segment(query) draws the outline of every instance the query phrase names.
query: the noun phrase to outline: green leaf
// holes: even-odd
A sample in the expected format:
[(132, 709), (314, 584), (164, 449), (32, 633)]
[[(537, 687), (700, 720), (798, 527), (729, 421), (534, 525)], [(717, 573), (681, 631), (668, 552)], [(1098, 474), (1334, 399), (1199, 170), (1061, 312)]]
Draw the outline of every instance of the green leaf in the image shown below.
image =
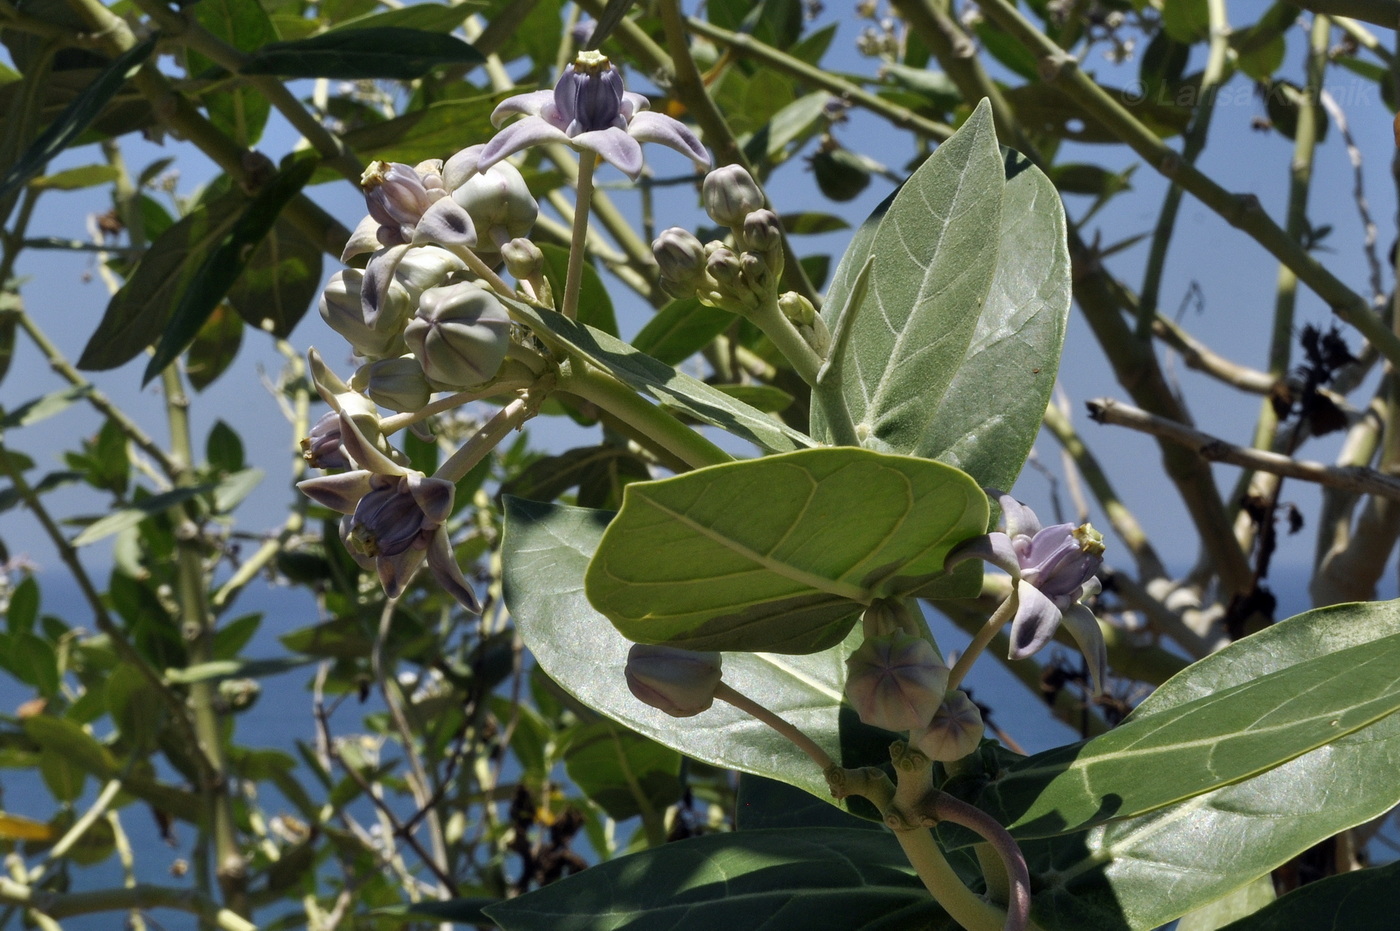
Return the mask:
[(252, 492), (265, 476), (264, 470), (255, 468), (246, 468), (228, 475), (218, 482), (213, 489), (215, 509), (218, 513), (229, 513)]
[[(990, 290), (997, 261), (997, 241), (986, 232), (1000, 228), (1005, 177), (988, 103), (983, 102), (959, 132), (942, 144), (889, 200), (860, 228), (838, 266), (825, 305), (834, 311), (844, 306), (868, 257), (875, 256), (870, 289), (852, 326), (849, 346), (840, 361), (843, 393), (853, 421), (869, 430), (871, 444), (884, 451), (922, 455), (922, 434), (969, 346), (978, 318), (968, 310), (982, 307)], [(817, 440), (829, 440), (823, 404), (814, 398), (813, 425)], [(827, 319), (834, 333), (838, 321)]]
[(822, 90), (798, 98), (785, 106), (748, 139), (742, 142), (746, 154), (752, 161), (773, 166), (780, 164), (805, 142), (831, 125), (825, 111), (831, 96)]
[(913, 874), (893, 836), (884, 832), (832, 829), (797, 829), (715, 834), (674, 843), (602, 863), (529, 894), (488, 906), (484, 911), (506, 931), (671, 931), (680, 927), (750, 931), (781, 929), (920, 929), (926, 931), (952, 931), (957, 927), (936, 905)]
[(40, 601), (40, 593), (37, 581), (31, 576), (26, 575), (11, 591), (6, 612), (6, 628), (12, 635), (31, 631), (38, 616)]
[[(578, 308), (578, 322), (614, 337), (618, 336), (617, 322), (611, 298), (600, 276), (591, 263), (585, 262), (582, 268)], [(569, 248), (545, 242), (540, 247), (544, 257), (545, 272), (555, 295), (563, 296), (569, 258)]]
[(295, 197), (310, 178), (317, 164), (314, 158), (300, 158), (281, 170), (258, 191), (229, 230), (207, 254), (175, 308), (143, 376), (143, 384), (155, 377), (179, 355), (194, 338), (246, 267), (252, 254), (271, 230), (285, 205)]
[(622, 341), (551, 311), (542, 311), (521, 303), (507, 300), (513, 317), (531, 326), (539, 337), (562, 351), (575, 354), (610, 372), (629, 386), (667, 408), (721, 428), (768, 451), (784, 452), (813, 446), (812, 440), (798, 431), (726, 395), (722, 392), (648, 356)]
[(86, 545), (130, 527), (134, 527), (149, 517), (177, 505), (193, 499), (210, 490), (212, 486), (206, 484), (179, 488), (149, 497), (133, 505), (115, 510), (89, 525), (73, 539), (74, 547)]
[[(1264, 874), (1327, 837), (1378, 816), (1400, 800), (1393, 776), (1400, 764), (1400, 716), (1395, 715), (1250, 778), (1139, 817), (1106, 824), (1079, 835), (1021, 843), (1033, 871), (1056, 877), (1036, 900), (1062, 917), (1065, 928), (1154, 928), (1187, 911), (1222, 897), (1252, 876)], [(1400, 633), (1400, 602), (1339, 606), (1308, 612), (1265, 629), (1201, 661), (1163, 685), (1135, 711), (1132, 718), (1149, 724), (1156, 716), (1208, 695), (1348, 649), (1363, 648)], [(1160, 891), (1168, 877), (1174, 894), (1165, 898)]]
[(1210, 903), (1183, 916), (1177, 923), (1175, 931), (1218, 931), (1231, 922), (1254, 913), (1276, 900), (1276, 895), (1271, 874), (1265, 874), (1252, 882), (1240, 887), (1222, 898)]
[(778, 413), (788, 408), (794, 401), (793, 396), (784, 390), (771, 385), (729, 384), (718, 384), (713, 387), (732, 398), (738, 400), (756, 409), (771, 413)]
[(628, 485), (622, 509), (606, 531), (585, 577), (588, 599), (630, 639), (698, 650), (742, 650), (805, 653), (830, 648), (846, 636), (860, 609), (874, 599), (915, 594), (944, 579), (943, 560), (954, 545), (985, 531), (988, 515), (987, 497), (969, 476), (940, 463), (846, 447), (802, 451), (709, 467), (663, 480)]
[(643, 327), (632, 341), (633, 348), (668, 365), (677, 365), (708, 345), (736, 319), (732, 313), (704, 304), (694, 297), (672, 301), (660, 309)]
[(496, 923), (484, 914), (483, 909), (500, 901), (494, 898), (471, 897), (437, 901), (426, 901), (373, 908), (369, 913), (376, 919), (387, 922), (420, 922), (424, 920), (438, 922), (453, 922), (465, 925), (492, 926)]
[(349, 80), (378, 78), (410, 80), (423, 76), (437, 66), (451, 64), (473, 66), (485, 61), (480, 52), (462, 40), (437, 32), (399, 27), (374, 27), (332, 31), (296, 41), (269, 43), (251, 54), (240, 71), (245, 74), (272, 74), (284, 77), (320, 77)]
[(1308, 884), (1280, 898), (1273, 904), (1249, 916), (1226, 926), (1224, 931), (1310, 931), (1334, 928), (1349, 931), (1389, 931), (1395, 927), (1395, 887), (1400, 878), (1400, 861), (1383, 866), (1330, 876)]
[(220, 419), (215, 422), (206, 441), (206, 460), (213, 469), (225, 473), (237, 472), (244, 467), (245, 457), (243, 445), (240, 437), (229, 425)]
[[(676, 719), (635, 699), (624, 685), (624, 668), (631, 643), (589, 604), (584, 592), (584, 574), (611, 515), (607, 512), (506, 498), (503, 550), (505, 600), (521, 634), (539, 666), (575, 698), (624, 725), (694, 759), (787, 782), (834, 806), (824, 778), (799, 749), (767, 728), (754, 727), (752, 718), (723, 702), (694, 718)], [(784, 716), (844, 766), (887, 763), (890, 735), (864, 726), (843, 700), (847, 657), (862, 637), (855, 632), (840, 649), (802, 656), (731, 652), (724, 657), (724, 677), (733, 687)]]
[[(243, 52), (250, 52), (278, 39), (274, 25), (258, 0), (201, 0), (192, 6), (192, 13), (200, 25), (222, 42)], [(202, 99), (212, 123), (241, 146), (252, 147), (260, 139), (272, 107), (266, 95), (255, 88), (236, 84), (230, 88), (206, 94)], [(191, 76), (217, 67), (212, 60), (191, 49), (186, 52)]]
[(386, 27), (394, 27), (435, 32), (452, 32), (474, 13), (479, 4), (471, 2), (454, 5), (423, 2), (399, 8), (374, 12), (335, 24), (330, 31)]
[(613, 819), (618, 821), (644, 814), (654, 818), (679, 799), (681, 791), (680, 777), (680, 753), (634, 732), (621, 729), (611, 721), (603, 720), (581, 725), (574, 731), (565, 756), (566, 768), (570, 778), (587, 797), (598, 805)]
[(43, 638), (29, 631), (19, 631), (10, 634), (5, 643), (4, 665), (19, 680), (34, 687), (42, 697), (51, 698), (56, 697), (60, 683), (57, 655), (53, 645)]
[[(490, 114), (505, 95), (496, 93), (436, 103), (389, 120), (359, 127), (346, 132), (342, 138), (347, 147), (366, 159), (370, 157), (413, 164), (426, 158), (439, 157), (460, 147), (463, 139), (488, 137), (494, 131), (490, 121)], [(328, 178), (341, 176), (327, 173)]]
[(197, 207), (158, 237), (152, 244), (122, 287), (112, 298), (96, 331), (88, 341), (78, 361), (78, 367), (87, 370), (111, 369), (128, 362), (161, 337), (177, 304), (194, 282), (195, 275), (207, 257), (238, 221), (247, 198), (240, 193), (230, 193)]
[(118, 666), (108, 675), (104, 687), (104, 696), (107, 710), (118, 730), (131, 745), (133, 751), (140, 753), (148, 752), (156, 746), (160, 730), (166, 718), (166, 707), (155, 687), (133, 666), (123, 664)]
[[(1260, 774), (1385, 719), (1400, 708), (1400, 686), (1392, 672), (1400, 663), (1400, 631), (1202, 691), (1201, 686), (1221, 679), (1218, 662), (1202, 673), (1195, 664), (1162, 686), (1169, 696), (1156, 705), (1150, 700), (1116, 729), (1092, 740), (1038, 754), (1009, 769), (982, 793), (979, 804), (999, 817), (1020, 838), (1046, 837), (1148, 812)], [(1250, 637), (1221, 651), (1210, 659), (1249, 657)], [(1386, 792), (1391, 804), (1400, 796), (1400, 786)]]
[[(870, 448), (938, 459), (965, 470), (984, 487), (1012, 486), (1036, 437), (1055, 379), (1070, 303), (1070, 277), (1063, 211), (1054, 185), (1022, 156), (996, 147), (989, 110), (980, 108), (958, 133), (940, 147), (860, 229), (837, 270), (827, 302), (830, 325), (857, 285), (859, 272), (870, 255), (875, 257), (868, 294), (851, 326), (850, 341), (834, 371), (854, 423), (870, 430)], [(825, 399), (814, 395), (814, 437), (829, 440)]]
[(119, 173), (114, 166), (94, 164), (65, 170), (57, 173), (36, 178), (30, 182), (31, 187), (42, 189), (71, 191), (106, 184), (116, 179)]
[(56, 390), (3, 413), (0, 417), (0, 431), (16, 429), (34, 424), (62, 412), (75, 402), (88, 396), (92, 389), (90, 385), (83, 385)]
[(4, 202), (29, 180), (39, 174), (51, 159), (71, 144), (96, 118), (117, 93), (130, 75), (140, 68), (155, 49), (157, 38), (153, 36), (132, 47), (115, 59), (92, 80), (34, 142), (0, 180), (0, 202)]
[(280, 216), (254, 251), (242, 273), (229, 290), (228, 299), (245, 323), (256, 329), (268, 333), (278, 339), (286, 339), (319, 295), (323, 266), (323, 250), (291, 222)]
[(227, 370), (238, 353), (243, 336), (244, 322), (228, 303), (224, 302), (216, 306), (195, 337), (185, 355), (185, 370), (191, 384), (197, 391), (201, 391), (212, 383)]

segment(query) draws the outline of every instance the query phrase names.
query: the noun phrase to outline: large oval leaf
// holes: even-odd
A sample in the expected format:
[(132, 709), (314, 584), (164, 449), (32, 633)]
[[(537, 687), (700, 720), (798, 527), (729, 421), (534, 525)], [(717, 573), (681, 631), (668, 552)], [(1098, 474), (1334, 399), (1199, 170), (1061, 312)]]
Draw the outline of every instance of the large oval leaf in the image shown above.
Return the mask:
[[(1262, 875), (1326, 837), (1376, 817), (1400, 801), (1400, 788), (1393, 776), (1400, 767), (1400, 714), (1392, 716), (1258, 775), (1144, 816), (1099, 826), (1080, 836), (1022, 843), (1033, 870), (1048, 876), (1036, 906), (1061, 920), (1049, 920), (1037, 913), (1046, 928), (1152, 929), (1195, 907), (1212, 901), (1256, 875)], [(1132, 720), (1146, 721), (1201, 697), (1338, 651), (1360, 647), (1400, 633), (1400, 603), (1342, 605), (1308, 612), (1261, 631), (1199, 662), (1161, 687), (1133, 712)], [(1161, 896), (1162, 882), (1170, 882), (1172, 896)]]
[(585, 579), (590, 602), (632, 640), (700, 650), (742, 650), (803, 653), (829, 648), (847, 635), (861, 607), (878, 598), (919, 594), (943, 578), (944, 559), (955, 544), (984, 532), (989, 513), (986, 496), (968, 475), (941, 463), (847, 447), (808, 450), (715, 466), (659, 481), (630, 484), (625, 491), (621, 511), (605, 533)]
[[(985, 486), (1011, 488), (1035, 439), (1057, 372), (1070, 301), (1070, 277), (1063, 208), (1054, 185), (1022, 155), (996, 146), (985, 104), (952, 139), (945, 143), (860, 228), (838, 266), (826, 305), (829, 325), (847, 303), (868, 257), (875, 256), (869, 292), (852, 325), (850, 340), (833, 373), (853, 419), (869, 427), (871, 448), (938, 459), (965, 470)], [(813, 434), (830, 441), (825, 404), (819, 391), (814, 399)]]
[[(607, 512), (506, 497), (503, 553), (505, 598), (520, 634), (541, 668), (578, 700), (636, 731), (701, 761), (785, 781), (834, 805), (824, 778), (812, 761), (787, 740), (730, 705), (719, 703), (695, 717), (676, 719), (635, 699), (624, 684), (624, 668), (631, 643), (589, 604), (584, 592), (584, 573), (612, 514)], [(802, 656), (734, 652), (724, 656), (724, 681), (793, 723), (833, 757), (849, 767), (887, 762), (890, 734), (864, 726), (844, 702), (845, 660), (860, 635), (855, 633), (840, 649)]]
[(723, 928), (727, 931), (783, 931), (787, 929), (911, 929), (953, 931), (958, 927), (935, 903), (914, 875), (892, 834), (876, 831), (812, 828), (715, 834), (666, 845), (595, 866), (522, 897), (493, 904), (484, 911), (506, 931), (672, 931), (679, 928)]

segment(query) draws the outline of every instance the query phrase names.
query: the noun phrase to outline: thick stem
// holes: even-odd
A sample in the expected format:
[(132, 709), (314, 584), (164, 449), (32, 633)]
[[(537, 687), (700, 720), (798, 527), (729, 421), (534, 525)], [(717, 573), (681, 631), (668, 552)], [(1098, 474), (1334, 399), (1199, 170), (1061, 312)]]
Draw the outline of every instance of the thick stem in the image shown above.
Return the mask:
[(561, 375), (557, 389), (591, 402), (635, 430), (640, 435), (693, 469), (735, 461), (733, 457), (659, 407), (652, 405), (610, 374), (576, 359)]
[(593, 179), (598, 157), (586, 152), (579, 160), (576, 188), (576, 203), (573, 220), (569, 259), (561, 312), (569, 319), (576, 319), (583, 265), (585, 260), (588, 227), (593, 191)]
[(775, 295), (767, 295), (754, 310), (748, 312), (745, 316), (763, 331), (779, 351), (792, 365), (798, 374), (809, 387), (817, 388), (817, 375), (825, 362), (802, 337), (795, 327), (779, 309)]
[(538, 408), (538, 399), (526, 395), (510, 402), (494, 415), (486, 424), (443, 463), (433, 475), (438, 478), (457, 483), (511, 432), (532, 416)]

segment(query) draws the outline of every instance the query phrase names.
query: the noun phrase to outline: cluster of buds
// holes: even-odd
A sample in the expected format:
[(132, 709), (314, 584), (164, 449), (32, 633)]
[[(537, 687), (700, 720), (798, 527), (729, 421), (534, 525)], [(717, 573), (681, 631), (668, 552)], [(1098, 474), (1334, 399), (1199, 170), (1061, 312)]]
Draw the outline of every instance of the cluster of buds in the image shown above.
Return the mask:
[(665, 229), (653, 243), (653, 253), (660, 267), (662, 287), (675, 298), (698, 297), (706, 303), (741, 314), (776, 296), (775, 288), (783, 270), (782, 227), (777, 215), (765, 207), (762, 192), (749, 174), (741, 166), (731, 165), (707, 173), (701, 194), (706, 211), (716, 223), (729, 229), (731, 242), (717, 241), (702, 244), (691, 232), (678, 228)]

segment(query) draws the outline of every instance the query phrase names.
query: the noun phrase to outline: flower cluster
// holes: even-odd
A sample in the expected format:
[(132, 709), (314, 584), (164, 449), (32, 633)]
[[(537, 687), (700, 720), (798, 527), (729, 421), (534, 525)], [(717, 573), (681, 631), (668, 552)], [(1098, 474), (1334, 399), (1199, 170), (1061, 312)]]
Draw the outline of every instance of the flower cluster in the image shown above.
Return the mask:
[[(311, 352), (312, 380), (332, 410), (315, 423), (301, 447), (310, 466), (336, 472), (300, 484), (307, 496), (342, 514), (341, 535), (355, 560), (377, 574), (387, 594), (397, 598), (419, 566), (426, 564), (441, 585), (471, 611), (480, 607), (453, 558), (447, 527), (457, 480), (538, 407), (539, 387), (552, 377), (552, 362), (509, 314), (511, 299), (555, 306), (541, 249), (530, 238), (540, 209), (520, 171), (504, 159), (528, 146), (556, 141), (608, 161), (636, 179), (642, 168), (641, 143), (659, 141), (707, 168), (710, 158), (694, 135), (675, 119), (647, 112), (647, 98), (625, 91), (620, 73), (600, 53), (584, 52), (566, 71), (553, 91), (509, 97), (492, 117), (498, 123), (515, 112), (528, 115), (486, 142), (469, 146), (446, 159), (411, 164), (374, 161), (360, 178), (368, 214), (352, 233), (341, 259), (349, 266), (333, 276), (319, 299), (320, 316), (349, 344), (358, 368), (344, 381)], [(407, 468), (384, 435), (471, 400), (506, 396), (519, 393), (431, 476)], [(581, 179), (579, 215), (588, 216), (585, 187)], [(399, 413), (381, 420), (380, 408)]]

